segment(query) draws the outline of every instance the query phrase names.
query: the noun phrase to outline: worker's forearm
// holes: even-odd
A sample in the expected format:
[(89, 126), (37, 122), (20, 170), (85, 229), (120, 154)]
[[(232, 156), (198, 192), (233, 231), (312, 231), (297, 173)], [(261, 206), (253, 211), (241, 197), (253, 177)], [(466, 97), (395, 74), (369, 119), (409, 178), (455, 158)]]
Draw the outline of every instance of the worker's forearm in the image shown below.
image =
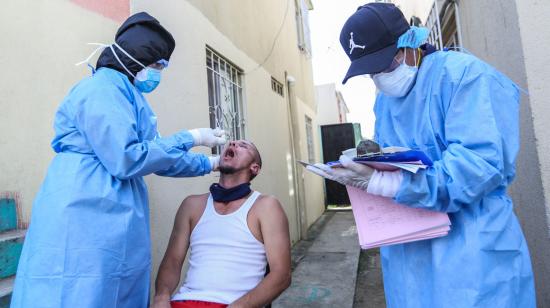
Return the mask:
[(286, 274), (278, 274), (271, 272), (254, 288), (229, 306), (229, 308), (260, 308), (271, 302), (273, 300), (285, 290), (290, 285), (291, 279), (290, 273)]

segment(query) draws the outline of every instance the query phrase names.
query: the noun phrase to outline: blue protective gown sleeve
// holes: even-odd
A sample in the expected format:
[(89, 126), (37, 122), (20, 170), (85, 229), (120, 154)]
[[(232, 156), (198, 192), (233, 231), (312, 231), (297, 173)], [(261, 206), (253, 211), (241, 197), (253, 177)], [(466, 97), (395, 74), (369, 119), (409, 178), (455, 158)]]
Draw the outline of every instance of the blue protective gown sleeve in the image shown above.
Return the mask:
[(446, 144), (441, 160), (435, 161), (433, 166), (416, 174), (404, 172), (403, 181), (395, 198), (397, 202), (431, 210), (447, 212), (454, 212), (479, 200), (498, 187), (507, 184), (507, 175), (505, 171), (505, 163), (509, 150), (503, 141), (508, 137), (513, 141), (518, 136), (506, 136), (501, 133), (507, 131), (514, 132), (513, 128), (503, 130), (502, 125), (513, 125), (517, 121), (518, 99), (518, 89), (510, 82), (493, 73), (486, 73), (481, 70), (475, 73), (464, 72), (459, 81), (443, 81), (442, 87), (447, 95), (441, 98), (445, 114), (444, 128)]
[[(199, 161), (203, 169), (209, 171), (202, 174), (205, 174), (211, 172), (211, 167), (210, 163), (208, 159), (205, 155), (197, 153), (188, 152), (184, 159), (177, 160), (176, 162), (167, 169), (154, 172), (157, 176), (174, 177), (187, 177), (191, 176), (190, 171), (190, 162), (195, 161)], [(193, 138), (190, 133), (186, 131), (182, 131), (178, 134), (180, 138), (184, 138), (186, 139), (185, 143), (193, 145)], [(206, 158), (206, 161), (203, 159)]]
[(167, 176), (194, 176), (208, 174), (211, 170), (210, 163), (206, 155), (187, 152), (193, 145), (193, 137), (186, 131), (181, 131), (169, 137), (150, 140), (140, 140), (137, 130), (136, 115), (137, 111), (120, 90), (113, 86), (88, 91), (85, 102), (78, 104), (78, 108), (75, 112), (76, 124), (79, 130), (83, 134), (102, 164), (111, 175), (120, 179), (127, 179), (155, 173)]

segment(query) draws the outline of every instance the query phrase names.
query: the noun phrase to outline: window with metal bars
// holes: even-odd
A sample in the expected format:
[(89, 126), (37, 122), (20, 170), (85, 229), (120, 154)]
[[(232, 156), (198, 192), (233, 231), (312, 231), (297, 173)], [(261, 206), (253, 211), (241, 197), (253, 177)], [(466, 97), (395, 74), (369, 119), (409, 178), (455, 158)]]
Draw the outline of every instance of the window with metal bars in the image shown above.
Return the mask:
[[(206, 51), (206, 61), (208, 88), (210, 124), (212, 128), (219, 127), (227, 131), (229, 135), (229, 140), (244, 139), (244, 127), (245, 123), (243, 109), (243, 91), (242, 87), (243, 71), (207, 46)], [(221, 153), (221, 147), (213, 149), (213, 153)]]
[(284, 97), (284, 88), (283, 84), (274, 78), (272, 76), (271, 81), (271, 86), (273, 91), (283, 97)]
[[(298, 48), (304, 53), (310, 57), (312, 54), (312, 47), (310, 34), (309, 21), (309, 13), (311, 2), (304, 0), (295, 0), (296, 13), (295, 13), (297, 30)], [(313, 9), (313, 7), (310, 8)]]
[(310, 163), (314, 163), (315, 161), (314, 147), (313, 136), (313, 130), (312, 119), (307, 116), (305, 116), (306, 139), (307, 143), (308, 160)]
[[(435, 0), (432, 6), (428, 17), (426, 21), (426, 27), (430, 30), (430, 34), (427, 41), (438, 49), (443, 49), (443, 47), (462, 47), (462, 41), (460, 21), (458, 2), (454, 1), (451, 1)], [(439, 6), (443, 4), (443, 8)]]

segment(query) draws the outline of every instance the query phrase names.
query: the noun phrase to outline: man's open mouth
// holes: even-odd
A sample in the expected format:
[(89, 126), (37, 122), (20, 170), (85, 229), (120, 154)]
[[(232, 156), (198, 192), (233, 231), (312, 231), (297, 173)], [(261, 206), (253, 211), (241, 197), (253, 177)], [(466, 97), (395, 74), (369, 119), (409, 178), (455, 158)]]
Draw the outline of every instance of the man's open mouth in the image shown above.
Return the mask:
[(231, 158), (235, 157), (235, 153), (233, 149), (229, 148), (230, 149), (227, 149), (224, 156), (225, 158), (229, 157)]

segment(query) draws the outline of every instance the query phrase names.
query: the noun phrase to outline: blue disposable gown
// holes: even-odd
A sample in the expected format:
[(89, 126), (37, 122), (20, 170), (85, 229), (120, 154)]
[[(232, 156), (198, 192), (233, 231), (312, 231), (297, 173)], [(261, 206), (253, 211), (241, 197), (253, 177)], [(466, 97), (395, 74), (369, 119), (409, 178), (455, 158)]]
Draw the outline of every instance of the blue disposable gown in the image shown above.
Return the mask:
[(34, 202), (30, 226), (25, 241), (17, 273), (11, 307), (146, 307), (148, 303), (151, 265), (148, 196), (143, 176), (153, 173), (166, 176), (195, 176), (209, 173), (211, 169), (207, 156), (187, 152), (193, 145), (192, 135), (184, 131), (162, 139), (157, 133), (156, 118), (148, 103), (123, 74), (108, 68), (101, 68), (95, 74), (76, 85), (62, 103), (55, 116), (55, 137), (51, 145), (57, 153), (49, 168), (44, 182)]
[(514, 163), (518, 149), (518, 89), (510, 80), (487, 64), (472, 56), (460, 53), (439, 51), (424, 57), (414, 86), (408, 95), (402, 98), (391, 98), (379, 93), (374, 109), (376, 115), (375, 138), (382, 146), (402, 146), (425, 151), (434, 162), (434, 166), (415, 174), (404, 172), (404, 179), (395, 198), (397, 202), (413, 207), (448, 213), (452, 224), (450, 234), (441, 238), (385, 247), (380, 248), (387, 304), (389, 308), (423, 307), (475, 307), (524, 308), (535, 307), (534, 283), (528, 248), (506, 189), (514, 177)]

